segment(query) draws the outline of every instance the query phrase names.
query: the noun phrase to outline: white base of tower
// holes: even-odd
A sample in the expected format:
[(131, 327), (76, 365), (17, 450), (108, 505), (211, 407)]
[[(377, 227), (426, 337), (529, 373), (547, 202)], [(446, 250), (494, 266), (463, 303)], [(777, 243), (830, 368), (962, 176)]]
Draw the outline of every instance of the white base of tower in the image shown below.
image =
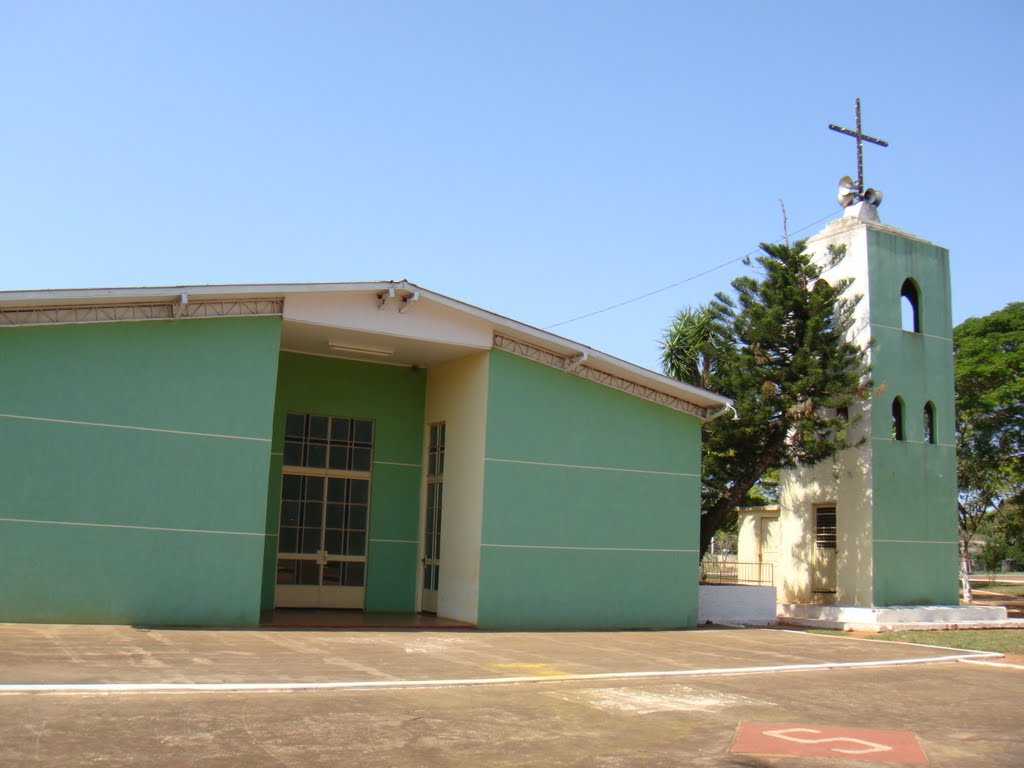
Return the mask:
[(855, 218), (863, 221), (876, 222), (880, 222), (877, 207), (878, 206), (862, 201), (845, 208), (843, 218)]
[(867, 607), (832, 605), (798, 604), (778, 604), (778, 620), (784, 625), (843, 630), (875, 632), (905, 630), (970, 629), (1005, 628), (1024, 628), (1024, 619), (1008, 619), (1006, 608), (997, 606), (913, 606)]

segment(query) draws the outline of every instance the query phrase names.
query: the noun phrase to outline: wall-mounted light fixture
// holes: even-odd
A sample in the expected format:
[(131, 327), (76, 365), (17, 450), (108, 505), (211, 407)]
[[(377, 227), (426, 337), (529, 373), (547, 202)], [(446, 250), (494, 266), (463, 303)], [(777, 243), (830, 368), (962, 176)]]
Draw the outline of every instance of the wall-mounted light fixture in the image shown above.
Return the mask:
[(353, 354), (384, 357), (390, 357), (394, 355), (394, 349), (388, 348), (349, 344), (343, 342), (329, 341), (328, 348), (335, 351)]

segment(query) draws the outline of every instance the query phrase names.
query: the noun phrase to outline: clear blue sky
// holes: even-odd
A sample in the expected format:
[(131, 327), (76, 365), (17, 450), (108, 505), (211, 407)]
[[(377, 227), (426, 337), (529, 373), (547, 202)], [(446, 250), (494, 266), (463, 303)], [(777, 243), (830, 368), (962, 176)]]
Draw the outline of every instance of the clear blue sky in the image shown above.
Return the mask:
[[(788, 210), (790, 231), (840, 212), (833, 193), (839, 176), (856, 175), (854, 141), (826, 129), (830, 121), (852, 126), (854, 98), (862, 97), (865, 132), (889, 140), (890, 148), (865, 147), (866, 182), (885, 191), (882, 220), (951, 249), (955, 322), (1022, 299), (1020, 236), (1024, 166), (1021, 157), (1024, 3), (598, 2), (62, 2), (0, 0), (0, 289), (402, 279), (543, 328), (683, 280), (782, 236), (780, 197)], [(745, 268), (738, 262), (641, 301), (554, 330), (647, 367), (657, 367), (659, 335), (677, 308), (705, 302)]]

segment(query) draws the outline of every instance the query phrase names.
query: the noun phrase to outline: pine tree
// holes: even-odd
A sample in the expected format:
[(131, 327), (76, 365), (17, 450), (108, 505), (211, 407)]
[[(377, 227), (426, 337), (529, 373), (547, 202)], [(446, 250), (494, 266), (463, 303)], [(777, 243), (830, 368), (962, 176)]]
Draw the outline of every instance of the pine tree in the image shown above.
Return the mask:
[(705, 425), (702, 464), (701, 553), (705, 552), (715, 532), (732, 518), (752, 487), (770, 470), (820, 462), (848, 446), (848, 421), (841, 413), (870, 394), (865, 350), (848, 340), (858, 298), (845, 295), (851, 280), (827, 281), (821, 275), (844, 257), (841, 251), (832, 250), (822, 262), (805, 251), (805, 240), (788, 245), (760, 244), (764, 253), (756, 259), (763, 272), (760, 280), (746, 275), (731, 282), (735, 297), (720, 292), (707, 308), (697, 311), (710, 326), (710, 341), (704, 338), (700, 355), (711, 359), (700, 368), (704, 381), (692, 381), (684, 376), (695, 367), (670, 366), (668, 361), (693, 359), (693, 350), (670, 349), (698, 337), (679, 324), (698, 325), (698, 320), (682, 312), (665, 334), (663, 346), (666, 373), (733, 398), (738, 418), (723, 417)]

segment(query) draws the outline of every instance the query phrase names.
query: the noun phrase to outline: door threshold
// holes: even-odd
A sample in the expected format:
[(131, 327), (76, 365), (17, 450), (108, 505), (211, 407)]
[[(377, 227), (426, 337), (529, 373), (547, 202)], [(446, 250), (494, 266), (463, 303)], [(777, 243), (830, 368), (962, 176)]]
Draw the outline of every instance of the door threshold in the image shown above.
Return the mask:
[(474, 624), (423, 613), (375, 612), (347, 609), (276, 608), (261, 614), (260, 625), (261, 629), (327, 629), (352, 630), (468, 630), (477, 628)]

